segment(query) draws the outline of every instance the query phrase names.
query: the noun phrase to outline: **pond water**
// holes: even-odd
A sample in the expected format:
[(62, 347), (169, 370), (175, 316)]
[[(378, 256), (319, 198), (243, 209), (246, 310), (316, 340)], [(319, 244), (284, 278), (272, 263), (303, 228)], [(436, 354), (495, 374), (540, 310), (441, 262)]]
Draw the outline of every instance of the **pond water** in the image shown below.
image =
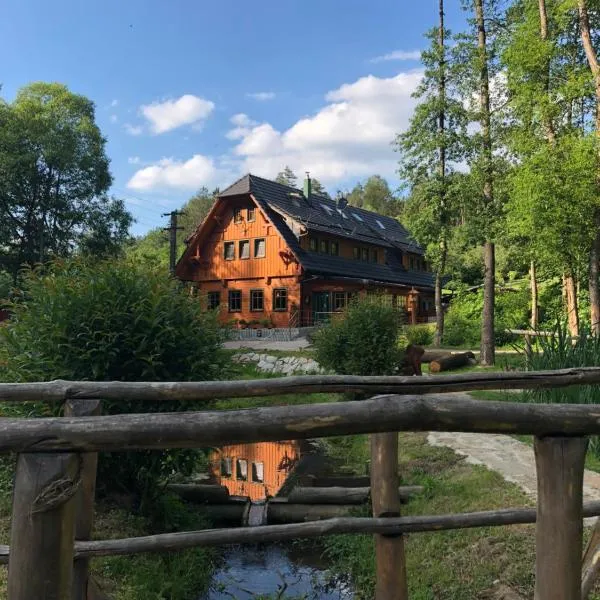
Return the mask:
[(271, 544), (263, 546), (249, 546), (237, 547), (225, 552), (222, 567), (215, 572), (211, 591), (200, 600), (229, 600), (233, 599), (248, 600), (267, 596), (272, 599), (333, 600), (351, 600), (353, 595), (350, 589), (342, 583), (329, 584), (325, 565), (320, 564), (319, 558), (287, 546)]

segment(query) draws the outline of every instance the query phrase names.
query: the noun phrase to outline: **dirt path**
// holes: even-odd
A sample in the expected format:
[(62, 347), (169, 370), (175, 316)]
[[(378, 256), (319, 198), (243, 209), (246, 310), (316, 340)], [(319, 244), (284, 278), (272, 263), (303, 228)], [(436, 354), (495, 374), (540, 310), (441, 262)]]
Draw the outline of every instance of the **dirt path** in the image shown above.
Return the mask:
[[(535, 499), (537, 491), (536, 468), (533, 447), (506, 435), (463, 433), (431, 432), (428, 436), (428, 444), (435, 446), (444, 446), (453, 449), (457, 454), (465, 456), (468, 463), (482, 465), (501, 474), (505, 480), (517, 484), (527, 494)], [(588, 501), (595, 500), (600, 500), (600, 474), (589, 470), (585, 470), (584, 477), (584, 499)], [(461, 396), (465, 399), (472, 399), (468, 394), (454, 394), (458, 397)]]

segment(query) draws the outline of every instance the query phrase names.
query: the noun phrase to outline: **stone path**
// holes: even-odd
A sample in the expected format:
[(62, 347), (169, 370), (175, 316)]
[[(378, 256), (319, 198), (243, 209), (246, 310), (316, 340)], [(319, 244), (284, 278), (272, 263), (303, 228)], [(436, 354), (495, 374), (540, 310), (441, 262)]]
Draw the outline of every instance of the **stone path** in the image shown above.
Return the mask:
[(305, 337), (299, 337), (289, 341), (281, 341), (265, 339), (263, 340), (231, 340), (223, 343), (223, 347), (229, 349), (241, 349), (264, 350), (274, 350), (291, 351), (303, 349), (309, 347), (310, 343)]
[[(497, 472), (506, 480), (516, 484), (528, 495), (535, 499), (537, 491), (537, 485), (535, 461), (533, 447), (525, 443), (519, 441), (508, 435), (492, 434), (462, 433), (430, 432), (428, 436), (428, 444), (435, 446), (445, 446), (451, 448), (458, 454), (466, 457), (467, 462), (471, 464), (479, 464)], [(600, 474), (585, 469), (584, 478), (584, 497), (585, 501), (600, 500)], [(465, 399), (471, 399), (469, 394), (452, 394)]]

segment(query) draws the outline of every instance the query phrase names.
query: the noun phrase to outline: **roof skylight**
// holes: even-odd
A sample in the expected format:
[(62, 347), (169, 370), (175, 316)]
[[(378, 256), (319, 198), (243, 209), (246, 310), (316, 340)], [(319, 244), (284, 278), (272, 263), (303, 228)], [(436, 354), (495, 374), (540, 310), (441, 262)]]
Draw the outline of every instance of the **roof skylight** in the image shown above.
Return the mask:
[(385, 229), (385, 227), (383, 223), (381, 221), (377, 219), (376, 222), (381, 229)]
[(363, 222), (363, 218), (359, 215), (356, 213), (351, 213), (352, 215), (357, 221), (362, 222)]

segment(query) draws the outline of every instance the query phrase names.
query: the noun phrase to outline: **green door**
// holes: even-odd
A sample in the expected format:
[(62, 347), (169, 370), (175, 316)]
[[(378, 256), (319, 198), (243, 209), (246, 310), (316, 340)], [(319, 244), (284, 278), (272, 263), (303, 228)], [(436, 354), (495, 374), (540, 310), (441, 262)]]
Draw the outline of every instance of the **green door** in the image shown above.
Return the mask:
[(313, 323), (316, 324), (328, 320), (331, 312), (331, 300), (329, 292), (313, 292), (312, 299)]

